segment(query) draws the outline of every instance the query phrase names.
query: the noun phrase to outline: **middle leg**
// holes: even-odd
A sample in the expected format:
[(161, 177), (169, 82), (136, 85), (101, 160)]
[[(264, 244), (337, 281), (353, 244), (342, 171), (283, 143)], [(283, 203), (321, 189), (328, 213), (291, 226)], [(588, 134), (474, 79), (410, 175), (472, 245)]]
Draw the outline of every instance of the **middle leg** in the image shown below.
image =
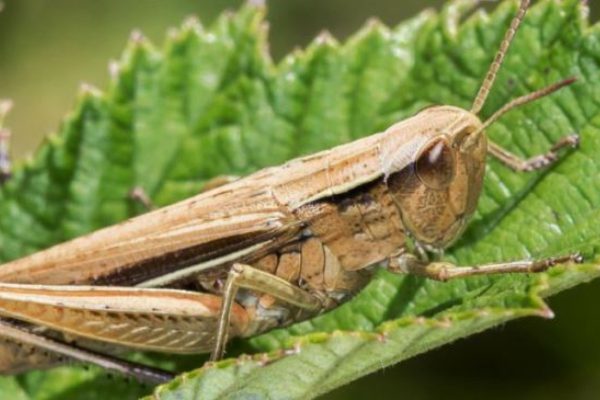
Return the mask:
[(237, 293), (240, 288), (248, 289), (267, 294), (285, 302), (303, 309), (310, 311), (317, 311), (323, 308), (323, 302), (317, 297), (279, 277), (244, 264), (234, 264), (231, 269), (224, 287), (216, 339), (211, 357), (211, 361), (219, 360), (223, 356), (225, 345), (227, 341), (230, 322), (230, 313), (236, 297)]
[(547, 258), (536, 260), (524, 260), (509, 262), (492, 263), (474, 266), (457, 266), (448, 262), (425, 262), (410, 254), (404, 254), (397, 258), (390, 260), (388, 269), (392, 272), (401, 273), (406, 273), (423, 276), (432, 279), (440, 281), (446, 281), (450, 279), (480, 275), (490, 275), (510, 273), (536, 273), (543, 272), (556, 265), (572, 262), (575, 263), (583, 263), (583, 258), (579, 253), (575, 253), (564, 256)]

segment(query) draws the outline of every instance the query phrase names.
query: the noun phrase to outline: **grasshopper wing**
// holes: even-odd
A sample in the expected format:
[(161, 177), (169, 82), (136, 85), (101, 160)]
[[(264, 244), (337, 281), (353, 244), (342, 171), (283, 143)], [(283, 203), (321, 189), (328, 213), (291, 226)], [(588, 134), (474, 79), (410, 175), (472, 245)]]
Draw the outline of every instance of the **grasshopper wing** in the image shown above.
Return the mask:
[(300, 232), (301, 227), (292, 213), (278, 203), (269, 189), (268, 181), (270, 176), (263, 171), (257, 183), (250, 177), (196, 196), (183, 201), (58, 245), (4, 265), (0, 269), (0, 282), (13, 283), (55, 285), (66, 285), (161, 286), (191, 278), (198, 273), (263, 253), (292, 238)]

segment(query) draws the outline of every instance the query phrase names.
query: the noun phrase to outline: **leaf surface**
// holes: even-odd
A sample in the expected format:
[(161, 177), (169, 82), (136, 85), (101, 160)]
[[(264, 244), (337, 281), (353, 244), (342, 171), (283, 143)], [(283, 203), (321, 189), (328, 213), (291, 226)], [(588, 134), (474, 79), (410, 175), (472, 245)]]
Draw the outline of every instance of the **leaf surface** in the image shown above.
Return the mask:
[[(393, 28), (371, 22), (343, 44), (321, 34), (306, 50), (296, 51), (276, 64), (269, 59), (263, 9), (249, 6), (223, 16), (206, 28), (191, 19), (171, 35), (160, 50), (139, 35), (133, 35), (106, 92), (83, 87), (76, 105), (56, 135), (50, 136), (33, 157), (16, 168), (14, 179), (0, 190), (0, 261), (10, 260), (140, 213), (140, 207), (127, 198), (132, 187), (142, 186), (159, 206), (196, 194), (210, 177), (223, 174), (241, 175), (381, 130), (431, 104), (450, 104), (468, 108), (516, 8), (516, 1), (503, 2), (490, 16), (480, 11), (466, 18), (473, 1), (450, 2), (439, 14), (429, 10)], [(485, 186), (476, 215), (462, 238), (445, 256), (461, 265), (555, 255), (581, 250), (589, 263), (575, 267), (559, 267), (543, 275), (482, 277), (439, 283), (411, 276), (397, 277), (383, 271), (353, 301), (323, 316), (237, 344), (257, 356), (228, 360), (184, 374), (152, 392), (157, 399), (276, 398), (311, 398), (354, 379), (446, 343), (519, 317), (551, 315), (541, 298), (600, 276), (597, 260), (600, 241), (600, 82), (600, 26), (588, 26), (585, 5), (576, 0), (543, 0), (529, 11), (483, 113), (484, 118), (513, 98), (569, 76), (578, 76), (578, 83), (550, 97), (510, 113), (488, 131), (489, 137), (522, 157), (543, 153), (561, 136), (576, 131), (582, 135), (581, 147), (548, 171), (517, 175), (492, 160), (488, 164)], [(96, 369), (64, 368), (0, 379), (0, 391), (25, 399), (84, 398), (134, 398), (150, 390), (118, 380), (113, 382)], [(158, 363), (202, 365), (200, 359)]]

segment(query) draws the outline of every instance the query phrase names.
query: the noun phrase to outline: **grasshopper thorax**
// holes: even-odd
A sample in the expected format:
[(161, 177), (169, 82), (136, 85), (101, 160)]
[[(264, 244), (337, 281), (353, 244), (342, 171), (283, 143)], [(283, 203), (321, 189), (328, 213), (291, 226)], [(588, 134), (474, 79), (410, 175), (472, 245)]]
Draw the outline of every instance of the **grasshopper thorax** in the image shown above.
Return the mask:
[[(391, 127), (386, 133), (388, 145), (390, 150), (388, 154), (381, 154), (388, 187), (401, 216), (403, 225), (408, 232), (420, 245), (430, 249), (443, 249), (453, 242), (462, 232), (468, 220), (475, 210), (481, 190), (484, 175), (487, 146), (486, 139), (481, 130), (482, 123), (477, 116), (460, 108), (448, 106), (435, 106), (426, 109), (409, 119)], [(394, 148), (392, 143), (403, 143)], [(417, 134), (413, 133), (412, 127), (417, 128)], [(409, 152), (402, 151), (410, 148)]]

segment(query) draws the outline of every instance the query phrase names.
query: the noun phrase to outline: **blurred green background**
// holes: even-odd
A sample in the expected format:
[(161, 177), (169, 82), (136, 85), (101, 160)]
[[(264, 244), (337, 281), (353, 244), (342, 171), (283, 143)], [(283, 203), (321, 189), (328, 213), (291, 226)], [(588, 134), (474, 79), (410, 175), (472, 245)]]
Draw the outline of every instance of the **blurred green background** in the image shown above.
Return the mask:
[[(178, 25), (186, 16), (196, 15), (208, 23), (224, 9), (237, 7), (241, 1), (223, 0), (204, 1), (180, 0), (121, 0), (0, 0), (4, 8), (0, 15), (0, 98), (14, 99), (15, 107), (7, 122), (14, 132), (13, 156), (21, 158), (34, 149), (45, 134), (55, 131), (61, 119), (71, 107), (80, 84), (85, 81), (103, 89), (108, 79), (107, 61), (118, 57), (132, 29), (139, 29), (156, 43), (160, 44), (168, 27)], [(334, 399), (396, 398), (413, 399), (580, 399), (600, 399), (600, 320), (594, 306), (600, 304), (600, 281), (551, 298), (550, 302), (558, 317), (553, 321), (531, 319), (516, 322), (437, 350), (355, 382), (325, 397)], [(269, 4), (271, 53), (276, 60), (294, 47), (303, 47), (324, 28), (342, 40), (358, 28), (370, 17), (376, 17), (391, 25), (409, 17), (426, 7), (441, 7), (443, 0), (271, 0)], [(600, 16), (600, 3), (592, 1), (592, 20), (597, 21)]]

